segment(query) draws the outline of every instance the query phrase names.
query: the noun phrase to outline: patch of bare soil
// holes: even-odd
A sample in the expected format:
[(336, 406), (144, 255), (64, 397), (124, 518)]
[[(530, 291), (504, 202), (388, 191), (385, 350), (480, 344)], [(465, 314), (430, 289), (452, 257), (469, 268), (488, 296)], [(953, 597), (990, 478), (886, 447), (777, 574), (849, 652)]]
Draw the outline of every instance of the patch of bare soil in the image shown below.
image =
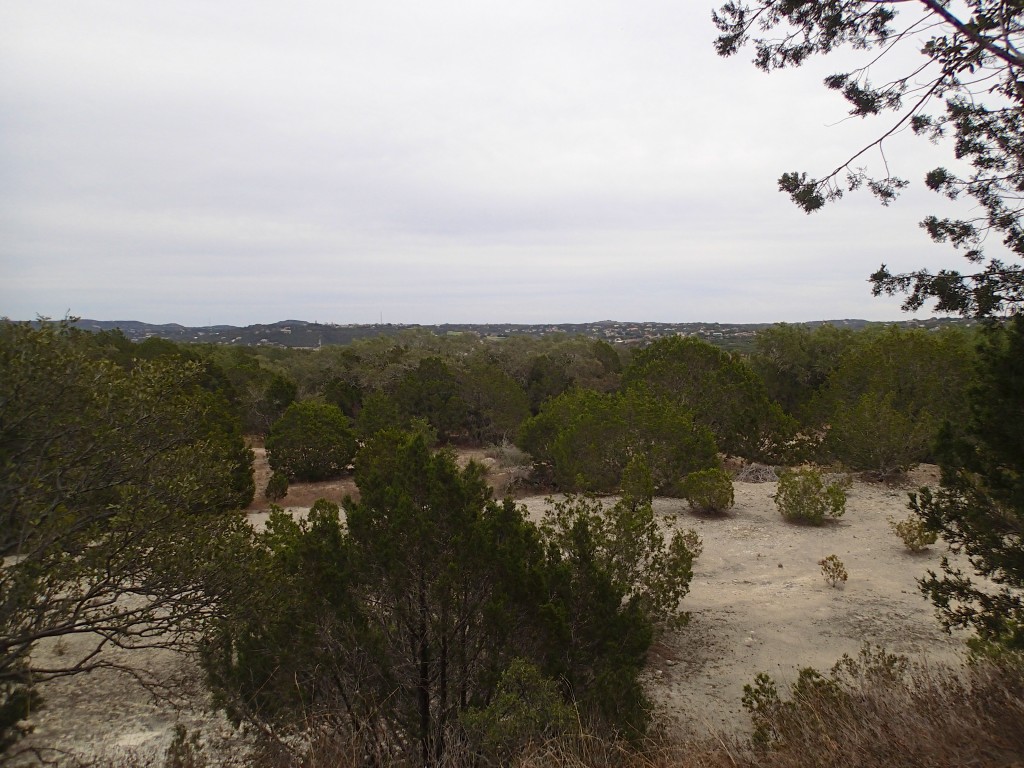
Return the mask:
[[(222, 714), (213, 711), (200, 668), (193, 658), (167, 649), (129, 649), (107, 648), (101, 656), (109, 664), (122, 666), (126, 669), (106, 668), (83, 674), (51, 680), (39, 685), (44, 704), (27, 721), (33, 732), (14, 747), (11, 765), (112, 766), (124, 767), (158, 765), (170, 743), (176, 726), (182, 726), (190, 733), (201, 733), (205, 749), (223, 765), (243, 765), (248, 741)], [(58, 666), (89, 651), (92, 638), (86, 635), (40, 641), (32, 656), (37, 666)]]
[(255, 443), (251, 445), (254, 454), (254, 477), (256, 492), (253, 502), (246, 511), (251, 513), (269, 510), (272, 503), (287, 508), (310, 508), (318, 499), (325, 499), (340, 505), (345, 496), (358, 497), (358, 489), (350, 475), (333, 481), (290, 483), (287, 495), (283, 499), (273, 502), (267, 500), (264, 494), (271, 472), (267, 459), (266, 451), (262, 444)]
[[(855, 656), (865, 641), (933, 662), (955, 664), (961, 660), (965, 637), (946, 635), (915, 581), (937, 567), (943, 549), (938, 545), (920, 554), (910, 554), (889, 527), (888, 519), (906, 517), (907, 490), (938, 482), (935, 467), (921, 467), (897, 485), (854, 481), (844, 516), (819, 528), (783, 522), (772, 499), (778, 483), (735, 483), (735, 507), (721, 518), (693, 515), (684, 500), (660, 498), (653, 503), (656, 513), (697, 531), (704, 543), (685, 605), (692, 616), (687, 628), (664, 635), (650, 652), (646, 676), (650, 694), (669, 728), (684, 734), (720, 730), (740, 734), (750, 731), (749, 719), (741, 706), (743, 686), (765, 671), (781, 682), (794, 681), (800, 668), (810, 666), (827, 671), (845, 652)], [(831, 554), (839, 556), (850, 576), (844, 587), (832, 588), (824, 581), (818, 561)], [(543, 514), (543, 498), (524, 499), (533, 516)]]
[[(886, 646), (889, 651), (910, 654), (938, 663), (960, 661), (964, 637), (944, 635), (929, 602), (918, 591), (916, 580), (938, 565), (941, 546), (917, 555), (908, 553), (888, 526), (888, 517), (905, 517), (906, 491), (936, 481), (934, 468), (921, 468), (900, 486), (854, 482), (844, 517), (819, 528), (784, 523), (773, 502), (776, 483), (736, 482), (734, 510), (720, 518), (695, 516), (680, 499), (655, 499), (655, 511), (666, 519), (674, 518), (699, 532), (704, 546), (685, 605), (692, 615), (687, 628), (664, 635), (650, 652), (645, 682), (668, 728), (680, 734), (718, 730), (741, 734), (749, 730), (749, 720), (740, 705), (743, 686), (764, 670), (783, 682), (793, 680), (801, 667), (829, 668), (844, 653), (855, 654), (865, 641)], [(177, 708), (148, 696), (146, 690), (125, 676), (104, 672), (46, 683), (41, 687), (48, 705), (30, 719), (37, 729), (30, 743), (92, 754), (139, 746), (154, 754), (165, 748), (175, 721), (200, 726), (218, 738), (225, 734), (223, 719), (202, 713), (205, 697), (196, 690), (189, 707)], [(297, 512), (322, 496), (338, 501), (355, 487), (340, 483), (298, 485), (283, 503)], [(196, 673), (194, 662), (166, 652), (149, 652), (135, 661), (146, 669), (179, 676)], [(834, 589), (825, 583), (817, 561), (832, 553), (840, 557), (850, 576), (844, 587)], [(543, 496), (522, 499), (532, 517), (540, 517), (545, 506)], [(255, 503), (250, 520), (259, 525), (263, 506)]]
[[(938, 569), (942, 549), (939, 545), (919, 554), (910, 554), (889, 527), (888, 519), (907, 517), (907, 491), (937, 481), (934, 468), (925, 467), (908, 477), (904, 487), (854, 482), (843, 518), (819, 528), (784, 523), (773, 504), (776, 483), (736, 483), (736, 508), (722, 520), (693, 517), (676, 500), (658, 500), (656, 508), (661, 514), (689, 516), (686, 525), (698, 531), (705, 544), (686, 603), (692, 617), (689, 627), (667, 636), (651, 654), (648, 672), (652, 695), (671, 721), (688, 730), (720, 729), (737, 732), (749, 730), (749, 721), (740, 705), (743, 686), (763, 671), (782, 681), (793, 681), (801, 667), (828, 668), (846, 652), (854, 656), (865, 642), (934, 662), (956, 664), (961, 660), (965, 637), (945, 634), (931, 604), (920, 592), (916, 582), (930, 569)], [(825, 583), (818, 560), (835, 553), (850, 574), (845, 586), (834, 588)]]

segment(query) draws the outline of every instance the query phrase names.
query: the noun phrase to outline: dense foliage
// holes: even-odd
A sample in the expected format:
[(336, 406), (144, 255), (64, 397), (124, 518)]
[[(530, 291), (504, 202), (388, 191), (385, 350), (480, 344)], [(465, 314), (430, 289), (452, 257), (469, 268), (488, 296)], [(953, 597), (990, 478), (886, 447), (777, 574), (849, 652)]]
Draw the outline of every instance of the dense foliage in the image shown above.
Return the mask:
[(961, 404), (973, 375), (974, 346), (972, 333), (953, 328), (930, 332), (892, 327), (845, 333), (827, 324), (813, 330), (788, 326), (774, 326), (759, 336), (753, 364), (800, 420), (804, 443), (821, 462), (838, 462), (848, 468), (882, 479), (934, 458), (932, 448), (940, 428), (947, 423), (954, 432), (963, 429), (964, 413)]
[(675, 495), (684, 477), (691, 472), (718, 465), (717, 450), (710, 431), (696, 424), (690, 412), (677, 402), (650, 394), (645, 388), (635, 387), (623, 392), (604, 394), (588, 390), (573, 389), (545, 403), (539, 414), (524, 423), (518, 438), (519, 445), (537, 460), (550, 464), (553, 481), (563, 490), (614, 491), (620, 487), (623, 473), (632, 456), (643, 456), (652, 474), (655, 490), (661, 494)]
[[(108, 643), (126, 647), (175, 643), (209, 615), (218, 580), (213, 552), (225, 548), (245, 522), (229, 512), (240, 500), (237, 480), (240, 456), (251, 488), (251, 454), (244, 446), (224, 397), (207, 387), (207, 372), (199, 365), (159, 354), (153, 361), (113, 356), (105, 341), (73, 330), (67, 323), (14, 324), (0, 323), (0, 552), (8, 558), (0, 569), (0, 711), (9, 719), (31, 696), (28, 686), (49, 677), (87, 671), (108, 662), (95, 654)], [(40, 668), (30, 655), (37, 641), (73, 634), (90, 638), (77, 652), (66, 654), (55, 667)], [(10, 719), (0, 723), (0, 741), (9, 740)]]
[(401, 413), (408, 417), (425, 418), (443, 440), (450, 440), (460, 432), (468, 417), (468, 408), (461, 394), (457, 378), (446, 362), (437, 357), (429, 357), (420, 361), (416, 368), (407, 372), (398, 382), (394, 392), (394, 399)]
[(310, 400), (294, 403), (289, 406), (281, 418), (272, 426), (266, 443), (267, 457), (272, 469), (285, 475), (288, 479), (316, 481), (339, 477), (351, 462), (357, 449), (357, 442), (348, 419), (337, 406)]
[(743, 360), (708, 343), (694, 338), (671, 337), (658, 340), (636, 353), (623, 375), (624, 387), (644, 386), (653, 394), (678, 404), (693, 414), (694, 421), (710, 430), (719, 448), (724, 452), (754, 460), (777, 459), (782, 456), (796, 426), (769, 397), (763, 382)]
[(1024, 435), (1024, 316), (1018, 315), (1005, 325), (990, 327), (980, 351), (978, 377), (968, 399), (970, 421), (963, 436), (946, 429), (940, 443), (941, 488), (934, 493), (926, 488), (911, 496), (911, 507), (931, 530), (941, 535), (953, 551), (965, 553), (982, 584), (977, 584), (945, 558), (942, 562), (942, 574), (930, 573), (921, 586), (931, 598), (947, 627), (974, 627), (982, 639), (1024, 650)]
[(769, 395), (789, 414), (800, 419), (807, 418), (806, 408), (818, 392), (822, 390), (847, 351), (855, 345), (859, 334), (847, 329), (840, 329), (827, 323), (813, 329), (802, 325), (777, 324), (759, 332), (755, 339), (755, 347), (750, 364), (763, 379)]
[(346, 501), (344, 526), (336, 506), (318, 501), (305, 521), (274, 511), (264, 533), (254, 536), (251, 558), (240, 559), (252, 572), (208, 640), (207, 669), (223, 704), (236, 716), (262, 723), (312, 723), (346, 740), (354, 739), (376, 760), (405, 756), (425, 764), (441, 763), (450, 740), (461, 738), (462, 719), (489, 707), (508, 671), (524, 659), (549, 681), (566, 701), (573, 701), (582, 717), (628, 733), (644, 727), (646, 708), (638, 677), (655, 626), (675, 620), (692, 573), (693, 551), (680, 536), (667, 541), (654, 522), (648, 499), (637, 498), (605, 515), (593, 503), (569, 501), (555, 509), (543, 529), (531, 524), (511, 501), (492, 502), (478, 464), (459, 469), (449, 453), (431, 453), (420, 436), (384, 431), (363, 448), (356, 461), (360, 501)]

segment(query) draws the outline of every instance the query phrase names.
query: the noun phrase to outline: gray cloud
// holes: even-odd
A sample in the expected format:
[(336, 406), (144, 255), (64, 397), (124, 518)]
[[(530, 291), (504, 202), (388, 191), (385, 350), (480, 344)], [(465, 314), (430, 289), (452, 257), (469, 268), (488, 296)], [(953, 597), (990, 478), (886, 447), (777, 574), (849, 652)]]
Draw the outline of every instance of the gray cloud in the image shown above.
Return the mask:
[[(338, 3), (198, 2), (56, 1), (0, 7), (0, 314), (26, 319), (40, 313), (191, 323), (244, 323), (294, 317), (345, 322), (410, 322), (621, 319), (764, 321), (846, 316), (896, 318), (897, 302), (871, 299), (864, 279), (883, 260), (905, 268), (951, 261), (918, 231), (914, 222), (938, 203), (918, 191), (887, 211), (860, 199), (807, 219), (774, 190), (781, 170), (828, 170), (877, 128), (842, 121), (843, 107), (818, 85), (825, 68), (763, 76), (745, 61), (716, 59), (709, 7), (661, 0), (639, 6), (616, 1), (550, 3)], [(927, 148), (899, 136), (903, 173), (920, 176)]]

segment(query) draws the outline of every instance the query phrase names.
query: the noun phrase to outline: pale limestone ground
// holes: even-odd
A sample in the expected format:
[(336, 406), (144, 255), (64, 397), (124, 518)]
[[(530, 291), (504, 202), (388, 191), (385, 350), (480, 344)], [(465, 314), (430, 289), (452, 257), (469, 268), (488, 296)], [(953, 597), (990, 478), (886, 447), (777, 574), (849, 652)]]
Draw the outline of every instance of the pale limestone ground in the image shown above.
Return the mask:
[[(918, 591), (915, 580), (939, 563), (940, 546), (920, 555), (908, 554), (888, 526), (887, 517), (905, 517), (906, 490), (935, 481), (934, 468), (923, 468), (899, 488), (856, 482), (850, 492), (846, 516), (821, 528), (790, 525), (782, 520), (773, 504), (774, 483), (735, 483), (736, 507), (720, 518), (697, 517), (679, 500), (655, 499), (656, 513), (699, 532), (704, 546), (685, 605), (692, 615), (690, 626), (662, 637), (650, 654), (646, 678), (651, 696), (669, 727), (680, 732), (719, 729), (743, 734), (750, 723), (740, 704), (743, 686), (764, 670), (787, 682), (804, 666), (827, 669), (844, 653), (855, 654), (865, 641), (884, 645), (890, 651), (924, 656), (934, 662), (957, 662), (963, 649), (963, 638), (944, 635), (931, 606)], [(196, 690), (183, 710), (153, 699), (129, 678), (107, 672), (51, 682), (42, 687), (48, 705), (31, 719), (37, 730), (30, 743), (86, 755), (115, 754), (138, 748), (151, 756), (163, 753), (175, 722), (202, 727), (215, 743), (232, 735), (223, 718), (204, 711), (205, 697)], [(197, 677), (192, 661), (166, 652), (152, 651), (134, 659), (143, 668), (162, 676)], [(834, 589), (824, 583), (817, 561), (834, 553), (844, 562), (850, 577), (844, 588)], [(541, 496), (522, 499), (532, 518), (541, 516), (546, 503)], [(229, 752), (237, 758), (241, 751), (229, 743)], [(266, 514), (251, 515), (258, 526)], [(38, 651), (54, 653), (52, 645)]]
[[(693, 616), (689, 627), (663, 638), (650, 658), (649, 671), (652, 695), (669, 717), (684, 728), (701, 730), (715, 728), (744, 733), (750, 724), (740, 705), (743, 686), (764, 670), (781, 681), (792, 681), (801, 667), (829, 668), (844, 652), (855, 656), (865, 641), (936, 663), (959, 663), (966, 638), (944, 634), (930, 602), (920, 593), (916, 581), (930, 569), (938, 569), (941, 546), (920, 554), (910, 554), (888, 526), (888, 517), (906, 517), (907, 489), (857, 482), (850, 491), (846, 514), (839, 520), (820, 528), (791, 525), (782, 521), (771, 498), (776, 484), (735, 484), (736, 508), (724, 519), (697, 519), (672, 500), (658, 500), (657, 511), (689, 518), (685, 525), (696, 529), (705, 543), (685, 605)], [(824, 582), (818, 560), (836, 553), (850, 575), (844, 587), (832, 588)], [(934, 475), (926, 469), (909, 478), (908, 488), (932, 481)]]

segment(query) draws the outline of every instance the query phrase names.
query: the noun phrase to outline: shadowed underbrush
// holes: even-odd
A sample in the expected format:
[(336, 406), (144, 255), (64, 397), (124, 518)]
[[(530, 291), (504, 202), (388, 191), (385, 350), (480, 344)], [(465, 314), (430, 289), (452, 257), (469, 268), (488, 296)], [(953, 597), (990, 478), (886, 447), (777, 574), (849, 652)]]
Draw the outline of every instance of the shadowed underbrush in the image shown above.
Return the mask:
[[(1024, 761), (1024, 664), (1019, 658), (981, 661), (962, 668), (933, 668), (867, 648), (856, 658), (844, 657), (827, 675), (806, 669), (784, 696), (770, 679), (762, 675), (744, 698), (757, 730), (751, 742), (714, 734), (704, 739), (674, 740), (665, 736), (652, 736), (634, 743), (611, 740), (579, 727), (560, 737), (516, 744), (515, 749), (499, 756), (483, 754), (457, 738), (437, 767), (446, 768), (497, 766), (516, 768), (834, 768), (853, 766), (864, 768), (974, 766), (981, 768), (1008, 768)], [(372, 754), (351, 739), (332, 738), (324, 728), (319, 735), (298, 740), (265, 741), (241, 761), (219, 759), (187, 745), (192, 739), (180, 739), (163, 760), (123, 760), (106, 764), (106, 768), (206, 768), (218, 765), (246, 765), (255, 768), (343, 768), (372, 765), (401, 765)]]
[(889, 766), (1018, 766), (1024, 758), (1024, 665), (1019, 658), (980, 661), (960, 669), (914, 664), (903, 658), (865, 649), (858, 658), (844, 657), (826, 677), (807, 669), (791, 687), (788, 699), (772, 698), (773, 683), (759, 690), (769, 694), (750, 704), (751, 687), (744, 701), (752, 713), (756, 729), (754, 752), (736, 760), (735, 765), (781, 768), (859, 766), (866, 768)]

